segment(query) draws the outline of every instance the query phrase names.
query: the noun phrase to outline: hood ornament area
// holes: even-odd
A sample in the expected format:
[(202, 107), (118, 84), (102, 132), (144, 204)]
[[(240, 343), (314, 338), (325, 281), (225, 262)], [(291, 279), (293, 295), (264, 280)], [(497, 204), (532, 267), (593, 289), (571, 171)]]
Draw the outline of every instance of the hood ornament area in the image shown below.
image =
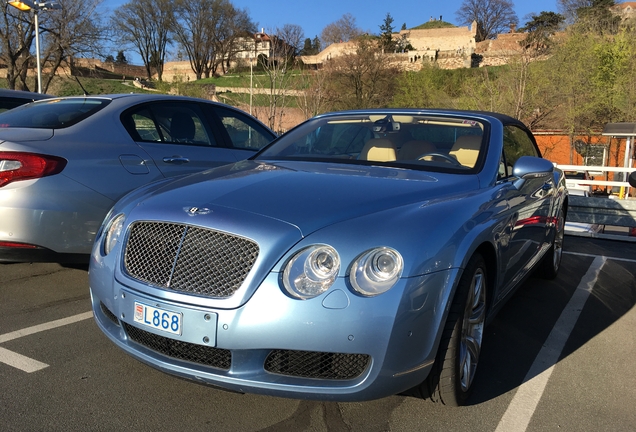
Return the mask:
[(183, 210), (190, 216), (204, 215), (208, 214), (212, 212), (209, 208), (202, 208), (191, 206), (189, 207), (184, 207)]

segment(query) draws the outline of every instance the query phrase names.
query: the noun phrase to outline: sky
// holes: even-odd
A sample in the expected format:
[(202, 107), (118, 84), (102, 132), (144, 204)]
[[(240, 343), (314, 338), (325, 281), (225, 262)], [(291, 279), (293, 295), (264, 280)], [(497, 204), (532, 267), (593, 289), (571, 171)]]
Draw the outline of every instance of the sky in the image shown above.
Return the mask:
[[(394, 31), (399, 31), (403, 24), (408, 28), (416, 27), (428, 21), (433, 17), (437, 19), (442, 16), (442, 20), (459, 26), (455, 16), (464, 0), (395, 0), (391, 1), (381, 0), (277, 0), (273, 1), (231, 0), (236, 7), (247, 9), (252, 20), (267, 33), (286, 24), (297, 24), (303, 29), (305, 37), (312, 39), (320, 34), (325, 27), (341, 18), (344, 14), (349, 13), (355, 17), (357, 26), (366, 32), (373, 34), (379, 33), (387, 13), (392, 14)], [(543, 11), (558, 12), (557, 0), (512, 0), (520, 25), (526, 24), (531, 14), (538, 14)], [(124, 0), (104, 0), (102, 6), (111, 10), (127, 2)], [(126, 53), (127, 58), (137, 65), (134, 53)]]
[[(322, 0), (318, 1), (278, 0), (272, 2), (260, 1), (232, 0), (235, 6), (248, 9), (251, 18), (257, 23), (259, 28), (272, 29), (288, 24), (296, 24), (303, 28), (306, 38), (313, 38), (319, 36), (325, 26), (338, 20), (346, 13), (351, 13), (356, 19), (356, 24), (364, 31), (373, 34), (379, 33), (387, 13), (392, 14), (394, 31), (399, 31), (404, 23), (408, 29), (429, 21), (431, 16), (439, 20), (441, 14), (443, 21), (460, 26), (456, 21), (456, 12), (461, 8), (462, 0), (395, 0), (391, 1), (381, 0)], [(533, 13), (538, 14), (543, 11), (557, 12), (557, 0), (511, 0), (521, 25), (528, 21), (526, 17)]]

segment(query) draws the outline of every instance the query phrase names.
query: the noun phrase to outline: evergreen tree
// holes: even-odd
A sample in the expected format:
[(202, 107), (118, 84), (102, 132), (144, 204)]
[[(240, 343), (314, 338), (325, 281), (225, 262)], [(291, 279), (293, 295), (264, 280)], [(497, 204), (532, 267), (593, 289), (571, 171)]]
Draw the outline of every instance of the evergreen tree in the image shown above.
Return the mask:
[(565, 21), (565, 17), (558, 13), (542, 11), (539, 15), (532, 15), (531, 20), (527, 22), (525, 26), (518, 30), (529, 34), (524, 40), (520, 42), (525, 48), (532, 49), (538, 52), (548, 51), (552, 44), (551, 36), (560, 30)]
[(118, 51), (117, 55), (114, 61), (115, 61), (116, 64), (128, 64), (128, 61), (125, 56), (124, 52), (120, 50), (121, 51)]
[(381, 49), (385, 52), (393, 52), (395, 49), (395, 43), (392, 38), (393, 30), (392, 24), (394, 20), (389, 12), (387, 13), (383, 23), (380, 27), (381, 32), (380, 36), (380, 40), (379, 44)]
[(315, 54), (313, 50), (312, 41), (309, 37), (304, 40), (304, 44), (303, 47), (300, 51), (299, 55), (311, 55)]

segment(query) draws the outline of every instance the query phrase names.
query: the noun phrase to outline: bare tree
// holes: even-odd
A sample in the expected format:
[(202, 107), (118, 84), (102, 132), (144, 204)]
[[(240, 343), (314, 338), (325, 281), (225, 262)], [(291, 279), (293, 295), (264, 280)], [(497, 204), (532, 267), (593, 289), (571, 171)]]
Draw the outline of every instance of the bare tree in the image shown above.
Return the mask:
[(306, 120), (310, 118), (327, 111), (327, 107), (326, 92), (328, 75), (324, 69), (320, 69), (315, 71), (307, 70), (302, 71), (300, 78), (297, 82), (299, 83), (296, 99), (297, 104), (303, 113)]
[[(85, 3), (79, 3), (68, 0), (59, 0), (60, 10), (47, 10), (39, 15), (40, 32), (42, 40), (41, 49), (41, 62), (47, 72), (43, 77), (42, 91), (46, 92), (60, 65), (74, 56), (100, 54), (101, 44), (105, 37), (105, 30), (99, 19), (99, 15), (94, 12), (102, 0), (90, 0)], [(34, 65), (31, 51), (35, 37), (34, 14), (21, 12), (5, 3), (2, 10), (3, 15), (0, 26), (0, 39), (2, 40), (1, 59), (7, 66), (7, 88), (29, 90), (27, 83), (27, 70)]]
[(567, 23), (571, 24), (577, 21), (577, 10), (581, 8), (590, 7), (592, 6), (593, 2), (592, 0), (557, 0), (558, 9), (565, 18)]
[(218, 15), (215, 10), (215, 6), (221, 2), (214, 0), (204, 0), (193, 2), (182, 0), (175, 3), (175, 18), (173, 31), (176, 39), (188, 57), (191, 67), (196, 76), (196, 79), (200, 79), (204, 76), (207, 78), (213, 62), (215, 51), (209, 48), (214, 47), (214, 36), (213, 27)]
[(599, 34), (614, 34), (618, 33), (621, 23), (621, 17), (613, 13), (610, 8), (616, 5), (615, 0), (591, 0), (591, 6), (581, 7), (576, 10), (577, 20), (576, 24), (579, 30), (584, 31), (590, 31)]
[(389, 105), (395, 93), (396, 81), (399, 71), (390, 63), (389, 56), (382, 54), (376, 42), (364, 37), (356, 41), (356, 52), (340, 56), (327, 62), (325, 68), (328, 75), (326, 95), (329, 105), (329, 109), (339, 110), (344, 109), (359, 109), (385, 107)]
[(198, 79), (209, 76), (217, 70), (218, 66), (230, 61), (232, 56), (235, 51), (237, 38), (251, 33), (255, 27), (249, 18), (246, 11), (236, 9), (229, 0), (203, 0), (196, 2), (184, 0), (177, 0), (175, 7), (175, 18), (173, 30), (176, 39), (187, 55), (193, 71)]
[(35, 36), (34, 27), (33, 16), (19, 11), (5, 2), (2, 7), (3, 16), (0, 31), (0, 36), (2, 40), (2, 49), (0, 52), (0, 57), (7, 66), (7, 85), (9, 89), (15, 89), (28, 90), (26, 79), (28, 69), (31, 58), (30, 50)]
[(46, 31), (44, 32), (45, 48), (42, 58), (42, 63), (47, 65), (47, 72), (43, 77), (43, 92), (47, 91), (59, 67), (66, 63), (69, 67), (74, 66), (70, 63), (75, 57), (82, 56), (89, 57), (101, 55), (106, 34), (106, 29), (100, 20), (100, 14), (95, 12), (103, 0), (91, 0), (81, 3), (71, 0), (59, 0), (62, 9), (47, 12)]
[(495, 39), (496, 35), (507, 31), (512, 24), (517, 25), (519, 20), (513, 9), (513, 3), (508, 0), (464, 0), (456, 14), (458, 21), (462, 24), (470, 25), (474, 20), (477, 24), (477, 31), (475, 40), (478, 42), (488, 39)]
[(161, 82), (166, 56), (167, 47), (171, 40), (171, 30), (174, 26), (173, 2), (169, 0), (132, 0), (115, 10), (111, 19), (112, 28), (122, 43), (132, 46), (139, 54), (146, 69), (148, 79), (152, 78), (153, 68), (156, 72), (159, 80)]
[(225, 24), (220, 26), (217, 35), (217, 50), (220, 55), (217, 62), (214, 67), (212, 72), (215, 73), (219, 64), (224, 74), (231, 63), (235, 59), (238, 52), (244, 51), (244, 47), (237, 43), (239, 40), (249, 34), (249, 38), (253, 37), (256, 25), (252, 21), (246, 9), (238, 9), (233, 6), (229, 13), (225, 18)]
[(290, 47), (289, 52), (292, 61), (297, 56), (301, 49), (303, 43), (304, 37), (304, 32), (300, 26), (295, 24), (286, 24), (281, 28), (279, 29), (276, 35), (278, 40), (282, 41)]
[[(290, 24), (281, 28), (277, 28), (270, 36), (270, 54), (268, 58), (260, 57), (261, 65), (266, 74), (266, 82), (261, 82), (261, 87), (265, 88), (267, 96), (269, 100), (265, 121), (268, 126), (275, 130), (281, 130), (282, 118), (284, 109), (288, 105), (291, 87), (290, 84), (292, 74), (288, 71), (293, 64), (293, 59), (298, 51), (297, 46), (288, 43), (282, 36), (290, 36), (287, 32), (295, 27)], [(293, 43), (299, 44), (302, 39), (303, 35), (294, 31), (290, 34), (294, 35)]]
[(362, 30), (357, 26), (355, 17), (351, 13), (346, 13), (338, 20), (333, 23), (327, 25), (323, 30), (320, 37), (324, 46), (327, 46), (334, 43), (347, 42), (356, 38), (363, 34)]

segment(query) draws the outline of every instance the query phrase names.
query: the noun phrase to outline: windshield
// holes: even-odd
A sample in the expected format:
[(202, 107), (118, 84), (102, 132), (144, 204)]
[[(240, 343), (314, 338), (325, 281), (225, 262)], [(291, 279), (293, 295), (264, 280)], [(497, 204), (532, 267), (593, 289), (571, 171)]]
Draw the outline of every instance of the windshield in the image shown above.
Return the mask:
[(0, 114), (0, 128), (35, 128), (58, 129), (68, 127), (90, 116), (110, 103), (110, 100), (101, 98), (71, 98), (67, 99), (48, 99), (21, 106)]
[(479, 167), (482, 156), (482, 142), (484, 134), (484, 124), (473, 119), (448, 116), (381, 114), (344, 114), (319, 117), (309, 121), (289, 132), (256, 157), (260, 160), (295, 160), (371, 164), (407, 167), (411, 168), (441, 170), (451, 169), (463, 172), (475, 172)]

